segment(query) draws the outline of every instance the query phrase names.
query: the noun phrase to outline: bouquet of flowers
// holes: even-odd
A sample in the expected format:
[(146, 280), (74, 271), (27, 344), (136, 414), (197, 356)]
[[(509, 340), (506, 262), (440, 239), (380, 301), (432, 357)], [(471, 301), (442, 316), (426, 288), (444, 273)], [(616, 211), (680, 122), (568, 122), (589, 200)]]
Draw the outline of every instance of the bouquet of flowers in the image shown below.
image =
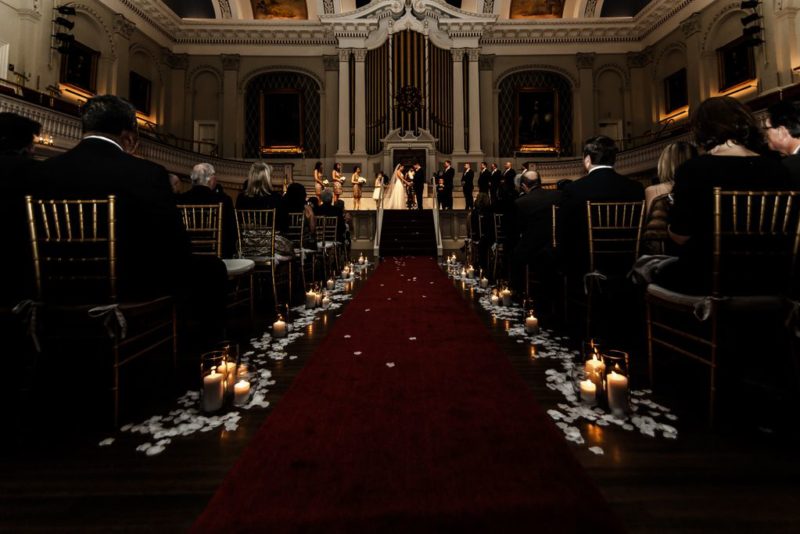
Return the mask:
[(366, 184), (367, 181), (365, 177), (362, 176), (358, 178), (358, 184)]
[(322, 182), (323, 186), (327, 186), (329, 185), (329, 181), (326, 179), (325, 178)]

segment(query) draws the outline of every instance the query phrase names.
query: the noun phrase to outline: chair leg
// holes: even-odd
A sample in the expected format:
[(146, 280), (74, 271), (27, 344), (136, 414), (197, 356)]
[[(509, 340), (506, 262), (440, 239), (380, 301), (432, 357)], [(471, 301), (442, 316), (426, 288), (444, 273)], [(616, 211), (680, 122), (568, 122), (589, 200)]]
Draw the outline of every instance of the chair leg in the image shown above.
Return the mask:
[(646, 304), (646, 332), (647, 340), (648, 362), (648, 374), (649, 384), (652, 389), (654, 382), (653, 374), (654, 375), (653, 347), (652, 334), (652, 306), (649, 300)]
[(254, 281), (255, 279), (253, 271), (251, 271), (249, 277), (249, 307), (250, 319), (252, 323), (254, 320)]
[(119, 427), (119, 413), (120, 395), (119, 390), (120, 386), (119, 369), (119, 349), (115, 342), (114, 347), (114, 355), (113, 378), (114, 382), (113, 389), (113, 424), (115, 429)]

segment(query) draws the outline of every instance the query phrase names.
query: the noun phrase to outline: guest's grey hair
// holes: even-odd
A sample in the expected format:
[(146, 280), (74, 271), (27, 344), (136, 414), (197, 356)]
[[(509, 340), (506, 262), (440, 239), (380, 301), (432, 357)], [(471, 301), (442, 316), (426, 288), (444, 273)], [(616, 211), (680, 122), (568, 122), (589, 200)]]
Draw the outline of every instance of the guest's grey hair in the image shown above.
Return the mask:
[(209, 186), (210, 179), (215, 176), (215, 169), (210, 163), (199, 163), (193, 167), (191, 174), (191, 180), (193, 185)]
[(521, 181), (521, 185), (529, 189), (533, 189), (541, 186), (541, 179), (538, 171), (529, 170), (522, 174)]
[(332, 190), (326, 188), (321, 192), (320, 197), (322, 203), (332, 203), (333, 197), (334, 196)]

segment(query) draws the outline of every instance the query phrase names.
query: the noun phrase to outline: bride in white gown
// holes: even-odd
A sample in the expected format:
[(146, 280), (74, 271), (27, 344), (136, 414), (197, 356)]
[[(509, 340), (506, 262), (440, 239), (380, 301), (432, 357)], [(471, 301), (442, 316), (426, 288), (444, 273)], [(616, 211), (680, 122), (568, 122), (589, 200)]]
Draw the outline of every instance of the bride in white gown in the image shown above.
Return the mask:
[(400, 163), (395, 169), (392, 179), (387, 189), (383, 204), (383, 209), (406, 209), (407, 205), (406, 183), (405, 178), (403, 175), (404, 166)]

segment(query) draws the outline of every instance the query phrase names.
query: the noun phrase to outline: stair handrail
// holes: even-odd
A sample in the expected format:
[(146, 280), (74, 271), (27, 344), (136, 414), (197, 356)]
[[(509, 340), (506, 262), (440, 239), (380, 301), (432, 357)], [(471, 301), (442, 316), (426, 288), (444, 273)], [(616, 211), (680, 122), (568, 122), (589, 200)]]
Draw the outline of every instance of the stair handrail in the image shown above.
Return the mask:
[[(443, 249), (439, 216), (439, 211), (437, 199), (434, 195), (432, 203), (433, 219), (436, 242), (437, 258), (441, 258), (443, 254)], [(432, 187), (431, 191), (435, 191), (435, 182), (432, 176), (430, 186)]]
[(373, 246), (373, 255), (376, 259), (379, 258), (380, 252), (380, 245), (383, 220), (383, 206), (384, 194), (386, 186), (382, 184), (379, 198), (376, 202), (376, 219), (375, 234)]

